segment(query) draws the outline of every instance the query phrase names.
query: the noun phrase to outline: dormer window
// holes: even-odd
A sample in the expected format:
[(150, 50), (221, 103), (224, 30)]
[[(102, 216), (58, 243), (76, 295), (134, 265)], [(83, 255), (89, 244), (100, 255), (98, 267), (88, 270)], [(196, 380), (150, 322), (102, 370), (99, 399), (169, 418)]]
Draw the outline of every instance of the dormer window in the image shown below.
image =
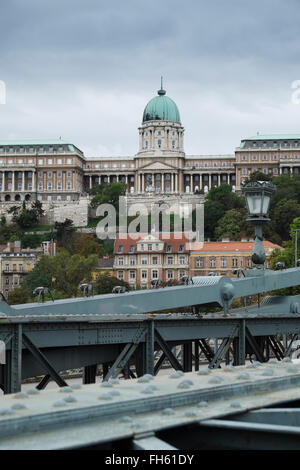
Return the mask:
[(120, 253), (123, 253), (123, 245), (119, 245), (118, 247), (118, 251), (116, 252)]
[(180, 249), (177, 251), (182, 252), (184, 251), (184, 245), (180, 245), (179, 248)]
[(172, 245), (168, 245), (167, 248), (166, 252), (167, 250), (167, 253), (171, 253), (172, 251)]

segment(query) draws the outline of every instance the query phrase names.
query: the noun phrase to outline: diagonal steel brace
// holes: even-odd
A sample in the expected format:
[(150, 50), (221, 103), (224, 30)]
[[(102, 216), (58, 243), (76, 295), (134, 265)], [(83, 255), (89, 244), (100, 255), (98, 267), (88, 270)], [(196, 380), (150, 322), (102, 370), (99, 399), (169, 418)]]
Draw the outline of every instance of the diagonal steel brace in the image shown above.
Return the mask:
[(45, 368), (48, 373), (52, 378), (60, 387), (67, 386), (67, 384), (57, 372), (53, 367), (45, 356), (32, 342), (27, 335), (23, 333), (23, 337), (22, 340), (24, 345), (31, 353), (41, 365)]
[(167, 343), (162, 337), (156, 328), (155, 329), (155, 339), (160, 348), (163, 352), (175, 370), (182, 370), (183, 372), (183, 367), (177, 359), (173, 354)]
[(127, 363), (130, 358), (137, 348), (139, 344), (144, 338), (147, 332), (147, 328), (140, 328), (137, 332), (133, 338), (131, 343), (126, 344), (125, 346), (105, 376), (103, 381), (108, 381), (112, 377), (116, 377), (120, 373)]

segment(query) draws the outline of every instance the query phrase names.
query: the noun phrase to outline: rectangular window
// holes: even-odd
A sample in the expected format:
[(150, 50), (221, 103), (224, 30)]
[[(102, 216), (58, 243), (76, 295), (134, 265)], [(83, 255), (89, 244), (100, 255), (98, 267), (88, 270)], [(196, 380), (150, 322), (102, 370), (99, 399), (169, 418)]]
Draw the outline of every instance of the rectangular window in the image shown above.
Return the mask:
[(118, 271), (118, 278), (119, 280), (123, 280), (124, 278), (124, 272), (122, 271)]
[(167, 278), (169, 279), (173, 279), (173, 271), (168, 271), (167, 274)]
[(183, 265), (184, 263), (185, 265), (185, 256), (180, 256), (179, 259), (179, 264)]
[(158, 257), (157, 256), (153, 256), (152, 259), (152, 263), (153, 265), (157, 265), (158, 263)]
[(130, 271), (130, 279), (135, 279), (135, 271)]
[(135, 258), (136, 257), (132, 256), (130, 258), (130, 264), (131, 266), (135, 265)]
[(147, 271), (142, 271), (141, 274), (141, 278), (143, 279), (147, 279)]
[(157, 270), (153, 270), (152, 273), (152, 279), (158, 279), (158, 271)]
[(173, 257), (168, 257), (167, 259), (167, 263), (168, 265), (172, 265), (173, 263)]
[(147, 263), (147, 257), (146, 256), (142, 256), (141, 260), (141, 264), (146, 265)]
[(221, 267), (227, 267), (227, 259), (223, 257), (221, 259)]
[(122, 257), (118, 257), (118, 265), (123, 265), (124, 263), (124, 258)]
[(47, 185), (47, 190), (50, 190), (51, 192), (52, 188), (52, 182), (48, 182)]

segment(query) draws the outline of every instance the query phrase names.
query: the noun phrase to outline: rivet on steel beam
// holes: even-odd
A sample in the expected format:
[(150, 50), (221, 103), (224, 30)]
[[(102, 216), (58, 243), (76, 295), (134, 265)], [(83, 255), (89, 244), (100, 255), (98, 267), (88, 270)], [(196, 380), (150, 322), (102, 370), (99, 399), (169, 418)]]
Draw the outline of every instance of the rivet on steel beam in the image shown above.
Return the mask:
[(64, 400), (60, 400), (53, 403), (54, 408), (55, 407), (60, 407), (67, 406), (67, 402)]
[(14, 412), (10, 409), (9, 408), (5, 409), (0, 409), (0, 414), (1, 416), (12, 415), (13, 413)]
[(71, 387), (73, 390), (76, 390), (81, 388), (81, 384), (72, 384)]
[(185, 380), (179, 383), (177, 388), (181, 388), (184, 389), (191, 388), (189, 387), (195, 384), (190, 380)]
[(34, 388), (27, 391), (27, 393), (31, 395), (39, 394), (40, 392), (38, 389)]
[(61, 387), (59, 390), (59, 392), (64, 393), (74, 392), (73, 391), (73, 389), (69, 386), (63, 386), (65, 387)]
[(111, 395), (112, 396), (120, 396), (120, 392), (117, 390), (113, 390), (109, 392)]
[(103, 394), (99, 396), (98, 395), (98, 399), (105, 400), (111, 400), (113, 397), (111, 393), (109, 392), (104, 394)]
[(247, 369), (256, 369), (258, 367), (255, 363), (251, 363), (245, 367), (249, 368)]
[(237, 379), (242, 380), (246, 380), (250, 378), (250, 375), (246, 372), (242, 372), (238, 374)]
[(120, 422), (125, 423), (132, 423), (133, 421), (133, 419), (129, 416), (124, 416), (120, 418)]
[(208, 402), (206, 401), (201, 401), (196, 405), (201, 408), (203, 407), (207, 407), (208, 406)]
[(254, 361), (253, 363), (256, 367), (260, 367), (262, 364), (262, 363), (258, 361)]
[(174, 410), (171, 408), (165, 408), (162, 412), (163, 415), (171, 415), (175, 414)]
[(102, 387), (107, 388), (112, 388), (113, 386), (113, 384), (111, 382), (107, 381), (103, 382), (99, 385)]
[(153, 390), (151, 386), (147, 387), (141, 391), (141, 393), (146, 394), (153, 394)]
[(14, 398), (21, 399), (28, 398), (28, 394), (25, 392), (18, 392), (20, 393), (16, 393), (14, 396)]
[(230, 365), (226, 365), (223, 370), (225, 372), (234, 372), (235, 369), (234, 366)]
[(172, 372), (169, 376), (169, 378), (172, 378), (176, 379), (182, 377), (184, 374), (185, 373), (179, 370), (178, 370), (174, 372)]
[(216, 376), (212, 377), (209, 381), (209, 383), (218, 384), (222, 382), (223, 380), (222, 378), (218, 376)]
[(294, 373), (298, 371), (297, 367), (293, 364), (289, 364), (291, 365), (288, 365), (287, 370), (287, 372)]
[(241, 406), (240, 402), (234, 401), (236, 402), (233, 402), (229, 405), (233, 408), (241, 408)]
[(185, 416), (188, 417), (196, 417), (197, 415), (196, 411), (191, 410), (187, 410), (185, 413)]
[(274, 375), (274, 370), (270, 368), (266, 368), (262, 373), (263, 376), (270, 376)]
[(267, 362), (270, 364), (276, 364), (276, 365), (280, 363), (275, 359), (271, 359)]
[(203, 369), (202, 369), (197, 372), (198, 375), (209, 375), (211, 373), (211, 369), (207, 368)]
[(77, 400), (74, 396), (68, 395), (70, 396), (65, 397), (63, 400), (68, 403), (77, 402)]
[(13, 404), (11, 408), (14, 410), (20, 410), (25, 409), (27, 408), (25, 404), (21, 403), (16, 403), (14, 404)]

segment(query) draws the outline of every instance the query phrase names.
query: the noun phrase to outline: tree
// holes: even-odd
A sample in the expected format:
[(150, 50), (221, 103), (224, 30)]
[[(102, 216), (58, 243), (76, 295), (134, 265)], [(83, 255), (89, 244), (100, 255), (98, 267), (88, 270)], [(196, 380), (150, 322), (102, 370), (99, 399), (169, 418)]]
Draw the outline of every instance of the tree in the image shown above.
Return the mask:
[(288, 240), (290, 236), (290, 227), (292, 223), (295, 218), (300, 217), (300, 205), (294, 200), (288, 200), (284, 199), (279, 201), (273, 212), (273, 219), (275, 231), (279, 234), (282, 240)]
[(80, 255), (86, 257), (92, 254), (99, 256), (97, 257), (102, 257), (105, 253), (103, 246), (98, 239), (93, 236), (95, 235), (89, 234), (84, 234), (76, 233), (74, 239), (72, 248), (72, 252)]
[(10, 305), (23, 304), (29, 302), (30, 298), (30, 293), (27, 289), (23, 287), (19, 287), (14, 289), (8, 293), (8, 304)]
[(38, 224), (40, 219), (44, 214), (42, 207), (42, 203), (40, 201), (36, 201), (32, 204), (31, 208), (27, 208), (24, 200), (22, 206), (13, 206), (8, 212), (13, 214), (12, 220), (16, 223), (22, 228), (29, 228)]
[(95, 282), (94, 286), (94, 290), (95, 294), (105, 294), (112, 293), (113, 288), (116, 286), (124, 286), (128, 288), (129, 290), (129, 286), (128, 283), (113, 276), (110, 274), (106, 273), (98, 276)]
[(74, 227), (73, 222), (71, 219), (66, 218), (64, 222), (55, 222), (55, 224), (54, 228), (56, 231), (56, 236), (57, 242), (59, 246), (67, 249), (72, 245), (74, 241), (76, 228)]
[(207, 200), (204, 204), (204, 233), (206, 238), (214, 239), (215, 229), (220, 219), (224, 216), (225, 212), (223, 205), (216, 201)]
[(260, 171), (255, 171), (257, 172), (252, 172), (249, 177), (250, 178), (246, 178), (245, 183), (251, 182), (254, 181), (271, 181), (273, 177)]
[(122, 182), (114, 182), (110, 184), (104, 183), (106, 184), (101, 184), (94, 187), (90, 190), (90, 195), (94, 196), (91, 202), (91, 206), (95, 208), (102, 204), (109, 204), (113, 205), (118, 213), (119, 205), (119, 197), (126, 195), (127, 184)]
[(81, 283), (86, 282), (90, 282), (92, 278), (92, 271), (97, 266), (98, 258), (96, 255), (91, 255), (86, 258), (77, 254), (72, 255), (66, 251), (62, 251), (53, 257), (42, 256), (34, 268), (25, 278), (22, 284), (22, 287), (29, 288), (32, 292), (37, 286), (49, 287), (57, 293), (57, 298), (72, 297), (76, 296)]
[(215, 230), (215, 236), (219, 241), (224, 237), (228, 238), (231, 240), (240, 240), (244, 236), (249, 235), (253, 233), (253, 228), (250, 224), (246, 222), (247, 214), (246, 209), (241, 209), (239, 210), (235, 209), (227, 211), (218, 223)]
[(232, 186), (224, 183), (219, 186), (213, 186), (208, 193), (206, 200), (209, 201), (213, 201), (217, 202), (222, 205), (225, 210), (237, 209), (245, 207), (245, 201), (244, 197), (239, 196), (234, 192), (232, 190)]

